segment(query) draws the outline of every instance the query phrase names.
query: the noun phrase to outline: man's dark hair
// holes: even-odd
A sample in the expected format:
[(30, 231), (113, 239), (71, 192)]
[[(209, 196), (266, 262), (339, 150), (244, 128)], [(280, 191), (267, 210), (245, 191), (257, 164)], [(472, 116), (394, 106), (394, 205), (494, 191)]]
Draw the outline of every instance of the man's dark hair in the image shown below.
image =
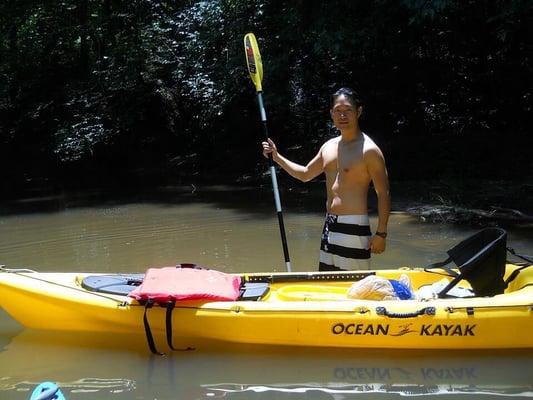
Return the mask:
[(342, 95), (346, 97), (356, 108), (363, 105), (363, 103), (358, 93), (354, 90), (350, 88), (346, 87), (341, 87), (343, 88), (338, 89), (331, 97), (330, 107), (333, 108), (333, 106), (338, 97), (342, 96)]

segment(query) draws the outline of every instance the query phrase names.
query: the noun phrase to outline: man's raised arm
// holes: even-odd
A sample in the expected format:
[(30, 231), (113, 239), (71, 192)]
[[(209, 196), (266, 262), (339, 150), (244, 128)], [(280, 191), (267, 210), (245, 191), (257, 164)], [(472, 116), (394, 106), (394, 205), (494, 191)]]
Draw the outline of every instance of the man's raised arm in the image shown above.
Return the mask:
[(266, 158), (271, 153), (274, 161), (283, 169), (292, 176), (300, 181), (307, 182), (319, 175), (323, 172), (322, 151), (322, 147), (315, 157), (305, 166), (301, 165), (289, 160), (280, 154), (278, 152), (275, 144), (270, 138), (268, 141), (262, 143), (263, 149), (263, 154)]

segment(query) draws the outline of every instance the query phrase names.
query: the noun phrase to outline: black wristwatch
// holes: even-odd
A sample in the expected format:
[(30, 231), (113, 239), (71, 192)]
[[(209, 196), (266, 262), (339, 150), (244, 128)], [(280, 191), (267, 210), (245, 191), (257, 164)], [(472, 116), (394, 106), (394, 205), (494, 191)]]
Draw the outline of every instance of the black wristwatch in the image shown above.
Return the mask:
[(386, 239), (387, 235), (387, 232), (381, 232), (377, 231), (376, 233), (375, 231), (375, 235), (379, 236), (384, 239)]

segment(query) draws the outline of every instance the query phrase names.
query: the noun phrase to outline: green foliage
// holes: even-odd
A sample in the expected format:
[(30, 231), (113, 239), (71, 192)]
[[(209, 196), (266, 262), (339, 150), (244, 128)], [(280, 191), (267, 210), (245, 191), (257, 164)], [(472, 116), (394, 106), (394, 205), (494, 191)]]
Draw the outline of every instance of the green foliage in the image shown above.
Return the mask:
[[(242, 40), (245, 33), (253, 31), (258, 38), (265, 67), (264, 88), (271, 132), (282, 148), (295, 149), (293, 156), (303, 162), (313, 155), (322, 141), (334, 133), (328, 118), (329, 95), (340, 86), (355, 86), (366, 99), (363, 126), (381, 145), (396, 176), (410, 177), (416, 164), (431, 165), (425, 173), (472, 174), (504, 174), (494, 165), (512, 160), (531, 165), (530, 157), (516, 154), (512, 144), (525, 145), (524, 132), (531, 122), (531, 48), (533, 5), (529, 1), (371, 0), (318, 2), (299, 0), (214, 0), (173, 2), (152, 0), (63, 0), (59, 2), (6, 0), (0, 3), (0, 163), (3, 178), (45, 174), (69, 180), (60, 173), (64, 166), (90, 168), (106, 180), (110, 168), (128, 171), (155, 168), (155, 174), (186, 177), (195, 172), (209, 179), (217, 179), (212, 170), (244, 174), (261, 166), (257, 143), (262, 140), (253, 89), (245, 70)], [(476, 168), (457, 172), (466, 156)], [(189, 159), (195, 153), (198, 161), (185, 168), (180, 160)], [(465, 150), (465, 146), (477, 146), (485, 155)], [(505, 134), (507, 142), (492, 145)]]

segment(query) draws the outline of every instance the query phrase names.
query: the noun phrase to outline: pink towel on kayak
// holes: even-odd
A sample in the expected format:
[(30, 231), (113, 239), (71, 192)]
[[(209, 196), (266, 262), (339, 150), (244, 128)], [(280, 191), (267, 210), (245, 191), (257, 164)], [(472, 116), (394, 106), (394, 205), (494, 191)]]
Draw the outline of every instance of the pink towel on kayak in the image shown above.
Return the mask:
[(182, 300), (205, 299), (215, 301), (229, 301), (236, 300), (239, 296), (241, 277), (211, 270), (169, 267), (153, 268), (148, 269), (141, 285), (127, 295), (138, 300), (145, 300), (152, 299), (158, 302), (167, 302), (173, 300)]

